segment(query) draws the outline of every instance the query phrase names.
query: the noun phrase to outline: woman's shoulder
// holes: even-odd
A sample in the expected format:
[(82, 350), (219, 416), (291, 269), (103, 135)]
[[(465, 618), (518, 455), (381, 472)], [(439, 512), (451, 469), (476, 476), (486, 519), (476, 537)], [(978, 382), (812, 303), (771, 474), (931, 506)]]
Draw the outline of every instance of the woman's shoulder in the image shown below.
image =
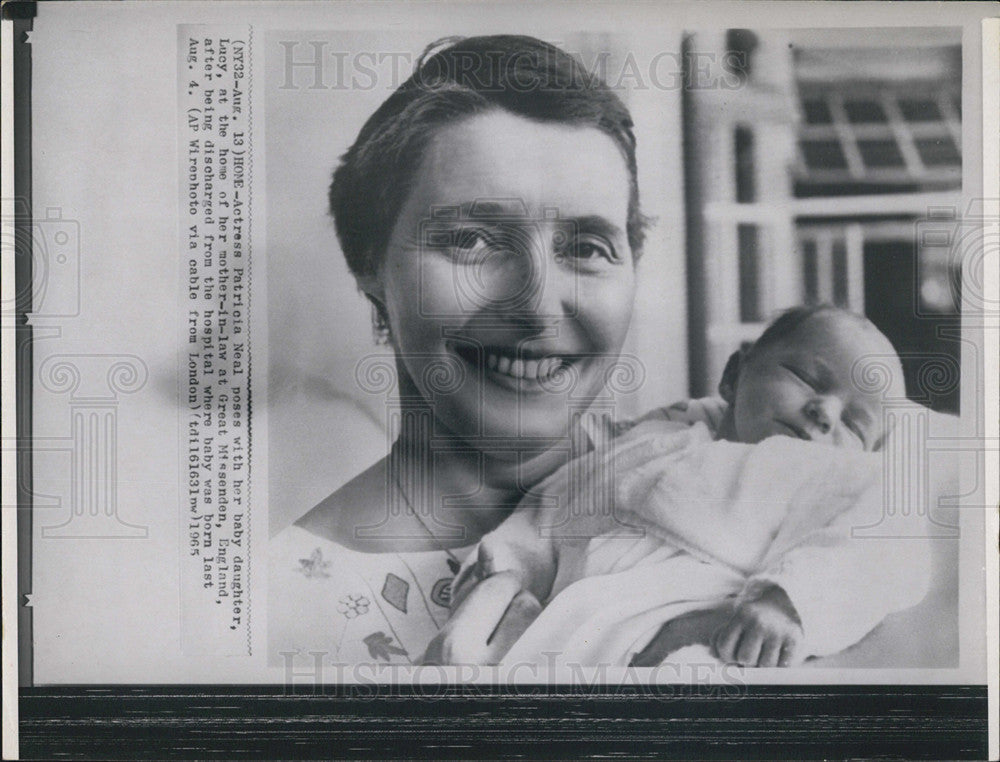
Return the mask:
[[(427, 552), (444, 548), (441, 541), (431, 534), (423, 522), (410, 510), (392, 510), (393, 500), (402, 501), (405, 507), (408, 503), (407, 498), (392, 495), (386, 459), (382, 459), (320, 502), (295, 522), (296, 526), (351, 551), (367, 554)], [(449, 543), (449, 549), (454, 550), (460, 547)]]
[(296, 524), (292, 524), (271, 537), (268, 555), (273, 583), (276, 579), (285, 591), (305, 585), (309, 586), (321, 582), (325, 585), (346, 583), (346, 577), (377, 572), (377, 567), (385, 564), (386, 558), (380, 554), (362, 553), (352, 549), (334, 539), (318, 534)]
[(387, 502), (385, 493), (386, 477), (385, 459), (382, 459), (325, 498), (296, 521), (292, 526), (337, 545), (345, 549), (357, 551), (371, 551), (358, 535), (358, 528), (376, 524), (385, 518)]

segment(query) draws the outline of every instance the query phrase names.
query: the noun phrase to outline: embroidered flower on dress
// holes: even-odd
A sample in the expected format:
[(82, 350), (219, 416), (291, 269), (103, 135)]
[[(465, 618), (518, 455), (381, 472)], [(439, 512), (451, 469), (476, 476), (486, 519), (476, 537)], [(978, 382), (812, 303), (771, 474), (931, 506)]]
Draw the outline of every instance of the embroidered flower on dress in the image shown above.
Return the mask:
[(330, 576), (326, 571), (329, 567), (330, 563), (324, 560), (321, 549), (317, 547), (312, 553), (308, 559), (299, 559), (300, 566), (299, 569), (307, 578), (325, 578)]
[(433, 587), (430, 596), (432, 602), (444, 608), (449, 608), (451, 596), (451, 587), (453, 580), (448, 578), (444, 578), (437, 581)]
[(363, 641), (368, 648), (369, 653), (372, 658), (379, 659), (390, 662), (393, 654), (408, 656), (408, 652), (403, 648), (393, 643), (393, 638), (381, 631), (377, 631), (364, 638)]
[(361, 594), (349, 594), (342, 598), (338, 603), (338, 611), (348, 619), (352, 619), (367, 613), (371, 604), (370, 600), (365, 596)]
[(389, 572), (386, 577), (381, 594), (383, 598), (395, 608), (404, 613), (407, 613), (407, 600), (409, 588), (409, 583), (393, 573)]

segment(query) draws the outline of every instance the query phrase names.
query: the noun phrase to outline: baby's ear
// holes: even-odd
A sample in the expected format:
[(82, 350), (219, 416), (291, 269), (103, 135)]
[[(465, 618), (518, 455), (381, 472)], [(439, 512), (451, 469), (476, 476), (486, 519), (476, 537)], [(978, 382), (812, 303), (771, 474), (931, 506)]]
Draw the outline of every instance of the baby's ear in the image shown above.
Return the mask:
[(727, 362), (718, 387), (718, 391), (721, 397), (731, 406), (735, 403), (736, 392), (738, 380), (743, 361), (746, 354), (746, 349), (742, 348), (731, 354)]

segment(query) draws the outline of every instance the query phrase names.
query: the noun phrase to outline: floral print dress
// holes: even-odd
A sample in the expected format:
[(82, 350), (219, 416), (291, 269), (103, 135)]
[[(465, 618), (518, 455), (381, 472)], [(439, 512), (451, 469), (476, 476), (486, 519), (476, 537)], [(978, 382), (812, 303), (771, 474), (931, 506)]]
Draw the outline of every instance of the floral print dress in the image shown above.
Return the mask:
[[(269, 610), (268, 617), (269, 663), (273, 666), (290, 666), (297, 671), (313, 669), (320, 659), (324, 665), (373, 663), (406, 665), (419, 663), (429, 642), (449, 617), (450, 588), (459, 564), (444, 551), (393, 553), (361, 553), (293, 525), (276, 535), (270, 542)], [(470, 551), (471, 547), (451, 551), (461, 562)]]
[[(474, 545), (452, 551), (457, 561), (444, 551), (393, 553), (359, 553), (292, 524), (270, 541), (268, 664), (307, 673), (320, 662), (324, 665), (392, 664), (406, 665), (419, 663), (429, 643), (448, 619), (451, 582)], [(571, 438), (573, 452), (582, 453), (628, 429), (635, 421), (616, 425), (605, 411), (588, 411), (577, 416)], [(692, 401), (696, 408), (678, 405), (650, 414), (655, 417), (704, 419), (701, 401)]]

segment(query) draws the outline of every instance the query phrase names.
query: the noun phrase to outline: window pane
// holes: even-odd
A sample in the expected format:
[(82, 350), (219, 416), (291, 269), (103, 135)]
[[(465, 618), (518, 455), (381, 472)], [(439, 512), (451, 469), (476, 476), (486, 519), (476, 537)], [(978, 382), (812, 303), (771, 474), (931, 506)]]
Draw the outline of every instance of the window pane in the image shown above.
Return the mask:
[(833, 300), (836, 305), (848, 305), (847, 280), (847, 263), (846, 242), (842, 239), (838, 239), (833, 242), (832, 252), (833, 286)]
[(847, 169), (847, 163), (840, 145), (837, 141), (829, 140), (809, 140), (800, 143), (807, 165), (813, 169)]
[(756, 225), (740, 224), (738, 230), (740, 310), (740, 318), (742, 322), (757, 322), (762, 320), (760, 298), (759, 265), (759, 246), (758, 229)]
[(735, 131), (734, 142), (736, 162), (736, 189), (737, 203), (750, 203), (756, 201), (755, 165), (754, 156), (754, 136), (752, 131), (744, 126), (738, 126)]
[(845, 110), (850, 121), (854, 123), (883, 123), (887, 122), (887, 118), (882, 106), (876, 101), (868, 100), (845, 101)]
[(818, 301), (818, 278), (817, 255), (816, 244), (814, 240), (806, 240), (802, 242), (804, 290), (804, 301), (807, 303), (814, 303)]
[(898, 147), (894, 140), (858, 140), (858, 148), (866, 165), (873, 168), (903, 167), (905, 163)]
[(958, 296), (961, 281), (960, 271), (957, 267), (951, 268), (949, 262), (921, 262), (919, 263), (920, 283), (919, 295), (921, 308), (923, 312), (946, 314), (957, 314), (959, 306)]
[(929, 138), (919, 139), (915, 141), (918, 152), (923, 162), (929, 167), (952, 166), (959, 166), (961, 162), (960, 152), (949, 137), (941, 138)]
[(802, 104), (806, 122), (810, 124), (828, 124), (832, 123), (832, 116), (825, 100), (805, 100)]
[(901, 111), (905, 119), (911, 122), (941, 121), (942, 115), (936, 102), (928, 99), (918, 99), (908, 98), (906, 99), (899, 99), (898, 104)]

